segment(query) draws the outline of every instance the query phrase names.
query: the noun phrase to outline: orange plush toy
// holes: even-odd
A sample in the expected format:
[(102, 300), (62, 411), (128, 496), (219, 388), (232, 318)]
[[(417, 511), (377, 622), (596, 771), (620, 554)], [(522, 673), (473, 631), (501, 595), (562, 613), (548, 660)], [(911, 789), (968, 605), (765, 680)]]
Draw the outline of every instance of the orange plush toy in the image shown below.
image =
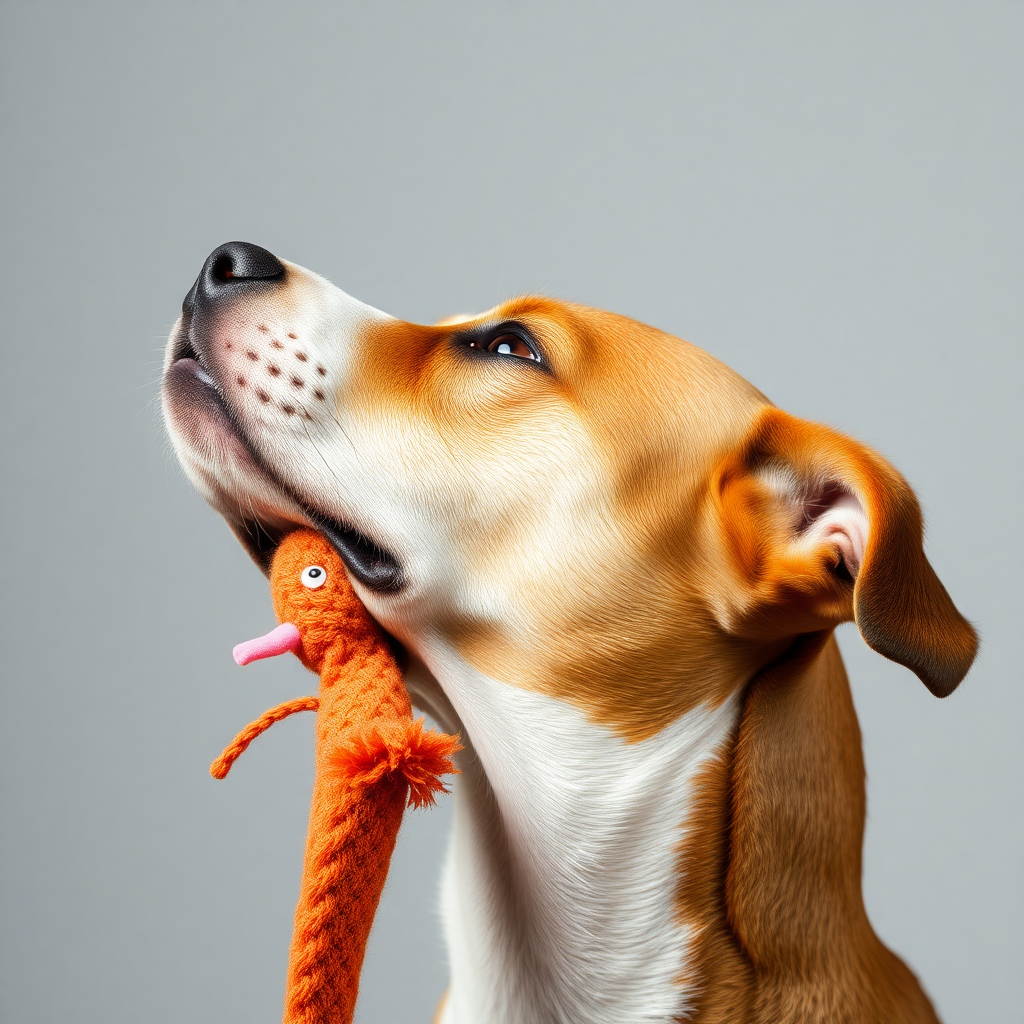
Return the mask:
[(432, 805), (437, 792), (445, 791), (439, 776), (454, 771), (451, 756), (460, 748), (456, 737), (424, 730), (422, 719), (414, 721), (407, 691), (386, 639), (354, 593), (339, 556), (320, 534), (301, 529), (284, 538), (273, 559), (270, 576), (275, 612), (282, 625), (264, 637), (235, 647), (238, 664), (291, 651), (320, 676), (320, 697), (299, 698), (273, 708), (243, 730), (210, 768), (215, 778), (223, 778), (254, 738), (278, 721), (297, 711), (317, 710), (315, 776), (301, 887), (290, 954), (284, 1016), (285, 1024), (351, 1024), (365, 950), (405, 807)]

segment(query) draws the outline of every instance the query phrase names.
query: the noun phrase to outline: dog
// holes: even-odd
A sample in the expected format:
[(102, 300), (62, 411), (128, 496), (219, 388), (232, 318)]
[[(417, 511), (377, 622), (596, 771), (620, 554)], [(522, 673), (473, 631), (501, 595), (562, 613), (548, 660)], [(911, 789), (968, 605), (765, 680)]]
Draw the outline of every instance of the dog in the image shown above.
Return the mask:
[(297, 525), (313, 525), (337, 547), (366, 606), (396, 641), (415, 704), (464, 741), (442, 900), (452, 978), (437, 1018), (442, 1024), (935, 1022), (935, 1013), (912, 972), (873, 934), (860, 893), (865, 794), (860, 734), (833, 629), (851, 618), (873, 650), (911, 669), (938, 698), (950, 694), (970, 668), (978, 641), (925, 558), (919, 505), (905, 480), (879, 455), (840, 433), (786, 414), (735, 373), (698, 347), (621, 316), (543, 297), (518, 297), (483, 314), (422, 326), (397, 320), (353, 299), (324, 279), (252, 245), (235, 241), (210, 254), (169, 338), (162, 391), (167, 426), (186, 473), (264, 569), (278, 540)]

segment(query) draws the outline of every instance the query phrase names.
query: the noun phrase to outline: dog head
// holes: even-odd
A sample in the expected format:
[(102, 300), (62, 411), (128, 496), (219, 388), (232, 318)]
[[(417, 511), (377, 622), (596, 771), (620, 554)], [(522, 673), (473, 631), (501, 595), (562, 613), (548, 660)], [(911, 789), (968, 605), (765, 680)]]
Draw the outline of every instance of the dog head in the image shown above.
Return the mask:
[[(212, 253), (186, 300), (168, 346), (162, 395), (168, 427), (187, 473), (263, 567), (280, 536), (301, 523), (320, 528), (342, 555), (369, 610), (428, 669), (442, 647), (489, 676), (571, 702), (596, 721), (634, 739), (652, 734), (698, 702), (723, 700), (739, 679), (779, 656), (797, 637), (854, 618), (871, 647), (913, 669), (940, 697), (953, 690), (971, 663), (977, 642), (923, 556), (920, 511), (908, 485), (882, 458), (846, 437), (783, 413), (747, 382), (699, 348), (621, 316), (545, 298), (516, 298), (483, 314), (424, 326), (399, 321), (353, 299), (325, 280), (252, 245), (231, 242)], [(452, 683), (438, 679), (449, 701)]]

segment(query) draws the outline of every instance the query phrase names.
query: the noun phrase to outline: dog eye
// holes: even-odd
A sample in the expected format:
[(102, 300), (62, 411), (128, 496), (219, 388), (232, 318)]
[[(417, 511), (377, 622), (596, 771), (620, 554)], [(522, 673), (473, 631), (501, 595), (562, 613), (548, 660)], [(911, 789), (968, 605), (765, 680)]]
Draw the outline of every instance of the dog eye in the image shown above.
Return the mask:
[(319, 588), (326, 582), (327, 576), (325, 569), (317, 565), (305, 567), (299, 579), (303, 585), (308, 588), (313, 589)]
[(487, 344), (486, 351), (509, 355), (513, 355), (536, 360), (535, 354), (523, 340), (512, 334), (500, 334)]
[(539, 362), (539, 356), (532, 346), (521, 336), (512, 332), (500, 330), (494, 334), (484, 338), (471, 340), (469, 347), (494, 354), (511, 355)]

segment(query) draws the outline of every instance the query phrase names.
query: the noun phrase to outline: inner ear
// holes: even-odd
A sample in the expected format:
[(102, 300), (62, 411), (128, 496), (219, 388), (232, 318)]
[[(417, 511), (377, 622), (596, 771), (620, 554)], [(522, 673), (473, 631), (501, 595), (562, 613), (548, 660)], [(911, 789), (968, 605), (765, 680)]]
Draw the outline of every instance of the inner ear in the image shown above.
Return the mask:
[(800, 533), (802, 542), (812, 549), (828, 546), (834, 549), (838, 559), (835, 568), (837, 574), (851, 582), (856, 580), (867, 546), (869, 527), (868, 517), (863, 503), (848, 487), (838, 481), (830, 480), (820, 484), (804, 495), (800, 502)]
[(788, 509), (789, 535), (784, 542), (790, 547), (790, 556), (810, 563), (817, 563), (825, 552), (828, 566), (836, 577), (851, 585), (856, 579), (867, 548), (869, 533), (869, 518), (865, 505), (847, 483), (835, 478), (799, 477), (788, 466), (770, 465), (760, 473), (761, 483)]

